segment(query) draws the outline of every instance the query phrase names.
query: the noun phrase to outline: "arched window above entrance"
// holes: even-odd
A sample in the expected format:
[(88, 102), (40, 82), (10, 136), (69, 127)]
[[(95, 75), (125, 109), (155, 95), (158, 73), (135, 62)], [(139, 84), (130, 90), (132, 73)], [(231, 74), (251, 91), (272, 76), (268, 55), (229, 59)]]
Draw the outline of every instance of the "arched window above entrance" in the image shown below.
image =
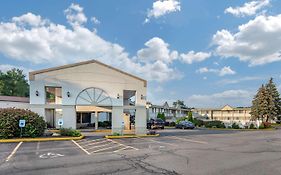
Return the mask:
[(80, 105), (95, 106), (112, 106), (112, 100), (108, 94), (103, 90), (99, 88), (92, 87), (90, 88), (85, 89), (79, 93), (76, 99), (76, 105)]

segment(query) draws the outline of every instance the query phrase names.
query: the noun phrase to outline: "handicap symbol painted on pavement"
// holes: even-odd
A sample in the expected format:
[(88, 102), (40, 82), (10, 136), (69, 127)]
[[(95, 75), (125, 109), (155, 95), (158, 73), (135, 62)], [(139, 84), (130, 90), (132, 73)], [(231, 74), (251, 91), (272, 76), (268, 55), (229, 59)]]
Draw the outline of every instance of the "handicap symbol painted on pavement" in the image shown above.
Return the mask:
[(54, 153), (48, 152), (50, 153), (46, 153), (39, 156), (39, 158), (45, 159), (52, 158), (62, 157), (65, 155)]

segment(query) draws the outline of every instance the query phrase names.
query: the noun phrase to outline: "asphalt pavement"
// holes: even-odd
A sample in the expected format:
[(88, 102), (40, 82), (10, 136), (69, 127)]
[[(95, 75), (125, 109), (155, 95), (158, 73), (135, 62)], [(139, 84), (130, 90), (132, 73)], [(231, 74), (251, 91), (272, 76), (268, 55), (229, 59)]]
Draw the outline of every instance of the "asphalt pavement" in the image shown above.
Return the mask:
[(281, 131), (243, 131), (221, 130), (184, 130), (166, 129), (157, 131), (162, 136), (158, 137), (115, 139), (106, 139), (102, 137), (102, 133), (97, 135), (88, 133), (85, 139), (77, 141), (31, 142), (0, 144), (0, 174), (24, 174), (28, 175), (60, 174), (148, 174), (215, 174), (232, 174), (236, 175), (241, 174), (269, 175), (274, 174), (281, 174)]

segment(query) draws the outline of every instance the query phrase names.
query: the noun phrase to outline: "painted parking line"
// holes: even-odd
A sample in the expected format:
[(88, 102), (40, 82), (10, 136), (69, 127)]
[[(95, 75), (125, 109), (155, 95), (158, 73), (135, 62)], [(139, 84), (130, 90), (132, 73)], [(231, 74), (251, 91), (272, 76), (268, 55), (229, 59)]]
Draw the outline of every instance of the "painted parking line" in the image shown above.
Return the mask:
[(122, 146), (120, 145), (116, 144), (118, 145), (113, 146), (100, 149), (96, 150), (90, 153), (96, 153), (110, 149), (116, 148)]
[(84, 152), (89, 155), (91, 154), (76, 142), (77, 141), (72, 140), (73, 143)]
[(171, 138), (183, 141), (195, 143), (202, 144), (208, 144), (208, 142), (200, 141), (187, 138), (185, 138), (174, 136), (170, 136), (170, 138)]
[(11, 153), (6, 159), (5, 161), (8, 162), (13, 156), (17, 151), (23, 142), (19, 142), (18, 144)]
[(91, 147), (86, 149), (87, 151), (98, 148), (102, 147), (106, 147), (113, 144), (114, 143), (110, 142), (105, 144), (94, 146)]
[(130, 149), (135, 150), (139, 150), (136, 148), (131, 146), (125, 145), (117, 141), (111, 139), (107, 139), (103, 138), (104, 139), (95, 139), (91, 140), (89, 139), (85, 141), (79, 141), (81, 142), (75, 141), (72, 142), (87, 154), (90, 155), (90, 154), (105, 153), (114, 153)]
[(115, 143), (119, 143), (118, 144), (128, 148), (131, 148), (135, 150), (139, 150), (139, 149), (131, 146), (125, 145), (119, 142), (109, 139), (107, 139)]
[(98, 141), (107, 140), (104, 138), (100, 138), (102, 139), (95, 139), (93, 140), (89, 139), (85, 139), (76, 141), (76, 143), (83, 144), (89, 142), (93, 142), (94, 140), (94, 142)]
[(81, 144), (79, 145), (83, 145), (83, 147), (92, 146), (90, 145), (95, 145), (108, 142), (110, 141), (106, 140), (102, 140), (104, 141), (100, 141), (94, 142), (94, 141), (91, 143), (84, 145), (85, 144)]

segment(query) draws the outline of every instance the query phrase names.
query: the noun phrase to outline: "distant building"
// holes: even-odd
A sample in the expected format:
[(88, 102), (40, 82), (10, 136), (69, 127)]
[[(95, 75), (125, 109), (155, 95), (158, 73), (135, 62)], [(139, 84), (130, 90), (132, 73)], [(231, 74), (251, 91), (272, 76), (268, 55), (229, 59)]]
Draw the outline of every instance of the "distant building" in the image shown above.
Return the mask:
[(191, 109), (186, 108), (183, 108), (179, 106), (175, 107), (170, 107), (166, 101), (163, 105), (154, 105), (150, 103), (147, 103), (148, 113), (149, 120), (150, 119), (156, 119), (159, 112), (160, 113), (164, 113), (165, 117), (166, 117), (166, 121), (174, 121), (178, 118), (187, 116), (187, 115), (190, 110)]
[(30, 107), (29, 102), (29, 98), (27, 97), (23, 97), (7, 96), (0, 96), (0, 108), (12, 108), (14, 107), (24, 109), (29, 109)]
[(222, 121), (226, 123), (234, 123), (234, 122), (243, 124), (243, 125), (247, 123), (251, 120), (251, 116), (250, 111), (251, 113), (251, 108), (249, 107), (240, 107), (234, 108), (228, 105), (227, 105), (220, 109), (208, 108), (210, 109), (202, 108), (198, 108), (192, 109), (192, 111), (194, 114), (194, 115), (206, 117), (210, 120), (218, 120)]

